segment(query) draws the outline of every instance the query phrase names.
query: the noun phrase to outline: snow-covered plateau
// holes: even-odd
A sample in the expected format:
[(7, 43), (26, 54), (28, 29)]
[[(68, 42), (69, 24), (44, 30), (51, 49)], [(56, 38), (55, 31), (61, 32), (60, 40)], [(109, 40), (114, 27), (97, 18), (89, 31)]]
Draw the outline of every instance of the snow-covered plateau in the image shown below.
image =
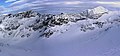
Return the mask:
[(120, 11), (111, 11), (101, 6), (98, 6), (98, 7), (91, 9), (86, 10), (82, 12), (75, 14), (70, 13), (52, 14), (41, 14), (37, 12), (31, 10), (29, 11), (21, 12), (16, 14), (12, 14), (4, 15), (0, 16), (0, 56), (120, 56)]

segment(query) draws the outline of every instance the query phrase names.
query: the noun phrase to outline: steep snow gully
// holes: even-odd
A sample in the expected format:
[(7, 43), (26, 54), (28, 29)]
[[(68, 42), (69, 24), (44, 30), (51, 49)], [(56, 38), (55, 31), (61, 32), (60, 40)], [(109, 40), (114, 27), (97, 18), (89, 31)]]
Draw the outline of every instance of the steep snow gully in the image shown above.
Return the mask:
[(119, 11), (110, 11), (105, 8), (101, 6), (98, 6), (98, 7), (91, 9), (86, 10), (77, 14), (70, 14), (64, 13), (53, 15), (55, 14), (41, 14), (31, 10), (29, 11), (22, 12), (17, 14), (11, 14), (0, 16), (0, 56), (120, 56), (120, 15)]

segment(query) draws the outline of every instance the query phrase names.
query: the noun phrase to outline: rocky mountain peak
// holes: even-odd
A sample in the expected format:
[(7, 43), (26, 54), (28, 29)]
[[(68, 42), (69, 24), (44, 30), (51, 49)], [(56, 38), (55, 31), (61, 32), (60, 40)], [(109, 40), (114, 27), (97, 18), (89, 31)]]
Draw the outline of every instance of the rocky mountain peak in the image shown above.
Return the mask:
[(5, 16), (10, 18), (14, 17), (25, 18), (36, 17), (34, 16), (39, 16), (41, 15), (37, 12), (30, 10), (22, 12), (15, 14), (9, 14)]

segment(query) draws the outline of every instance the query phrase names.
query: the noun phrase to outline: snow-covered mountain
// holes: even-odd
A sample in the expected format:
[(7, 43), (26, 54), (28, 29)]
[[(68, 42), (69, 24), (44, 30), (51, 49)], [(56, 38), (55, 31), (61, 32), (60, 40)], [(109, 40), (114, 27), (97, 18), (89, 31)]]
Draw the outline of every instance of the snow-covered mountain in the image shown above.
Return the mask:
[(88, 13), (93, 14), (102, 14), (108, 12), (109, 10), (101, 6), (99, 6), (93, 9), (88, 9)]
[(101, 6), (98, 6), (98, 7), (91, 9), (86, 10), (81, 13), (81, 15), (83, 15), (89, 18), (93, 19), (97, 19), (103, 15), (104, 14), (109, 12), (110, 11), (105, 8)]
[(29, 11), (22, 12), (17, 14), (12, 14), (4, 15), (0, 17), (0, 56), (116, 56), (120, 55), (119, 51), (120, 51), (119, 33), (120, 33), (119, 29), (120, 27), (120, 15), (119, 11), (110, 11), (105, 8), (101, 6), (95, 8), (86, 10), (77, 14), (69, 14), (65, 13), (57, 14), (41, 14), (31, 10)]

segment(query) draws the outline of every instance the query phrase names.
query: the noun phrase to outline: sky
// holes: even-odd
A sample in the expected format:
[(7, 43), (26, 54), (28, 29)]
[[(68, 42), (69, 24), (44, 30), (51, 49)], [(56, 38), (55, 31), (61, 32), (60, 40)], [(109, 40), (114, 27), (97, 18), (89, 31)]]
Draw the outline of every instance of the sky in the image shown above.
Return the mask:
[(108, 8), (109, 9), (114, 9), (112, 8), (116, 9), (120, 8), (120, 0), (0, 0), (0, 14), (5, 14), (14, 13), (30, 10), (39, 11), (41, 13), (53, 13), (68, 12), (76, 12), (90, 8), (93, 8), (99, 6), (103, 6)]

